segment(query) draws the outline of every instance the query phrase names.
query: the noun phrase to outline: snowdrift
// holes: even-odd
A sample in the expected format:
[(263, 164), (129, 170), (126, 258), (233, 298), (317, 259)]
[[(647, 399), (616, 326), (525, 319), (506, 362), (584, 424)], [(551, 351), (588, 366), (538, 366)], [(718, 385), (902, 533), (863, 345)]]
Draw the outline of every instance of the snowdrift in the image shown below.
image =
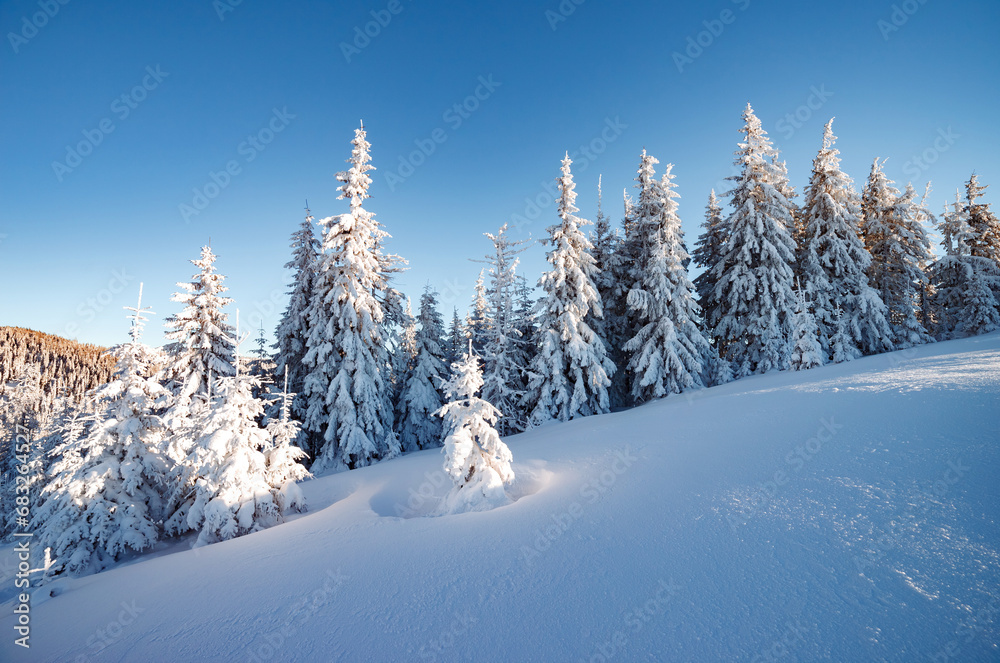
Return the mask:
[(10, 546), (0, 547), (2, 661), (589, 661), (1000, 660), (1000, 334), (921, 347), (799, 373), (770, 374), (651, 403), (633, 410), (554, 425), (509, 438), (517, 478), (508, 505), (486, 512), (429, 517), (448, 488), (439, 451), (421, 452), (357, 471), (320, 478), (302, 485), (311, 511), (264, 532), (194, 550), (168, 548), (94, 576), (49, 584), (32, 598), (30, 651), (14, 645), (13, 591), (16, 557)]

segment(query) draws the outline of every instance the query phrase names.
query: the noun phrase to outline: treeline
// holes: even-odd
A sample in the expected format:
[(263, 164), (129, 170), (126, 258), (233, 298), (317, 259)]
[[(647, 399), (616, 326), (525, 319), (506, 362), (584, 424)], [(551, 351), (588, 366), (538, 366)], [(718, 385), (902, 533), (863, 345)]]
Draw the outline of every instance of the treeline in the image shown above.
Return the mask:
[[(571, 159), (562, 160), (557, 214), (546, 235), (548, 269), (537, 281), (540, 299), (517, 267), (527, 242), (511, 240), (506, 225), (486, 236), (492, 245), (465, 316), (454, 310), (446, 326), (433, 288), (423, 290), (416, 313), (392, 281), (406, 261), (383, 250), (389, 233), (368, 209), (371, 151), (363, 126), (355, 131), (349, 170), (336, 174), (349, 212), (315, 221), (309, 212), (292, 237), (290, 300), (277, 327), (273, 369), (260, 337), (252, 371), (240, 359), (241, 338), (225, 311), (232, 303), (209, 246), (192, 262), (198, 272), (172, 297), (183, 309), (166, 320), (168, 345), (160, 352), (139, 343), (145, 309), (133, 307), (131, 341), (115, 349), (115, 374), (82, 405), (62, 398), (56, 412), (39, 426), (26, 481), (14, 483), (14, 454), (3, 455), (2, 535), (29, 526), (51, 555), (45, 577), (99, 570), (123, 555), (146, 548), (162, 537), (196, 533), (198, 545), (239, 536), (281, 521), (288, 510), (303, 507), (295, 482), (308, 474), (354, 469), (451, 440), (449, 471), (465, 486), (480, 455), (495, 474), (494, 488), (511, 478), (509, 453), (492, 430), (506, 435), (554, 421), (566, 421), (770, 371), (802, 370), (933, 341), (989, 332), (1000, 328), (1000, 222), (985, 203), (975, 174), (938, 221), (910, 184), (901, 192), (885, 175), (877, 158), (860, 193), (841, 168), (830, 121), (799, 203), (783, 162), (748, 104), (729, 192), (710, 193), (701, 235), (690, 252), (679, 217), (673, 167), (642, 151), (633, 195), (625, 194), (623, 220), (612, 224), (599, 201), (596, 223), (578, 217)], [(12, 417), (26, 416), (41, 393), (40, 380), (28, 374), (19, 378)], [(927, 230), (938, 223), (944, 256), (933, 257)], [(692, 262), (703, 270), (693, 281), (688, 271)]]

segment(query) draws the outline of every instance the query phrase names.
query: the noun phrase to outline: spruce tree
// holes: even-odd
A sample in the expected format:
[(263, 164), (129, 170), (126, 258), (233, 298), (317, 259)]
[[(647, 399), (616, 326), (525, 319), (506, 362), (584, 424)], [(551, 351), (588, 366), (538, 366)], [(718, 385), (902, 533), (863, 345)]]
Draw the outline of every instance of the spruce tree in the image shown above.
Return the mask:
[(494, 405), (504, 414), (497, 426), (502, 436), (523, 431), (528, 423), (523, 404), (525, 393), (525, 367), (521, 362), (524, 357), (524, 340), (520, 336), (515, 306), (517, 286), (516, 270), (519, 260), (515, 257), (526, 249), (527, 240), (511, 240), (508, 234), (508, 227), (505, 223), (496, 234), (484, 233), (493, 242), (494, 252), (484, 260), (489, 266), (489, 284), (485, 292), (487, 324), (482, 336), (483, 356), (485, 366), (483, 376), (483, 398)]
[(881, 163), (876, 159), (863, 192), (862, 203), (862, 233), (865, 245), (873, 259), (868, 272), (870, 282), (888, 308), (888, 319), (893, 330), (895, 348), (906, 348), (932, 340), (918, 317), (918, 298), (927, 279), (923, 266), (930, 260), (929, 243), (921, 222), (926, 213), (915, 201), (915, 192), (909, 184), (904, 193), (900, 194), (883, 172)]
[(719, 205), (715, 190), (711, 189), (703, 224), (704, 231), (699, 237), (692, 255), (695, 264), (703, 269), (702, 273), (693, 280), (698, 296), (698, 302), (706, 318), (710, 317), (711, 296), (715, 286), (712, 276), (725, 248), (727, 237), (721, 206)]
[(615, 367), (607, 355), (603, 340), (588, 324), (589, 318), (602, 318), (602, 303), (594, 281), (598, 271), (591, 251), (593, 246), (579, 227), (590, 223), (577, 217), (575, 185), (571, 172), (571, 162), (568, 153), (562, 162), (558, 211), (560, 222), (548, 228), (548, 242), (553, 248), (546, 255), (552, 269), (541, 276), (538, 285), (545, 294), (538, 305), (537, 349), (529, 371), (528, 399), (529, 423), (536, 425), (552, 420), (567, 421), (576, 417), (604, 413), (609, 409), (608, 389)]
[(453, 307), (453, 316), (448, 331), (448, 335), (446, 343), (446, 359), (447, 367), (459, 359), (468, 340), (466, 328), (458, 313), (458, 309)]
[(681, 240), (681, 222), (677, 213), (676, 193), (673, 182), (672, 164), (667, 165), (661, 181), (654, 178), (654, 165), (659, 162), (643, 150), (638, 176), (639, 201), (635, 214), (635, 280), (631, 285), (627, 297), (627, 304), (639, 326), (634, 336), (623, 345), (627, 354), (631, 396), (638, 403), (704, 385), (706, 369), (711, 365), (712, 347), (698, 325), (700, 312), (694, 298), (694, 288), (683, 265), (688, 256)]
[(485, 270), (481, 270), (474, 287), (474, 295), (472, 309), (467, 318), (466, 325), (466, 332), (473, 345), (473, 351), (481, 357), (485, 351), (485, 343), (490, 330), (491, 321), (484, 279)]
[(485, 510), (510, 503), (503, 487), (514, 480), (511, 453), (500, 437), (495, 425), (501, 414), (492, 404), (476, 395), (484, 385), (478, 359), (470, 349), (460, 361), (452, 365), (452, 377), (444, 386), (445, 396), (448, 402), (436, 413), (444, 419), (445, 438), (443, 451), (445, 455), (444, 470), (453, 481), (453, 487), (443, 500), (438, 510), (440, 514)]
[(868, 283), (867, 271), (873, 262), (858, 233), (861, 225), (860, 204), (849, 177), (840, 170), (831, 119), (825, 126), (823, 145), (813, 163), (813, 170), (802, 210), (803, 244), (801, 255), (801, 270), (806, 296), (811, 300), (821, 346), (829, 354), (830, 340), (836, 333), (839, 322), (836, 312), (840, 310), (851, 340), (841, 348), (841, 355), (852, 358), (864, 354), (883, 352), (892, 349), (893, 333), (886, 318), (887, 310), (879, 295)]
[(412, 451), (439, 446), (442, 440), (441, 421), (433, 415), (442, 407), (442, 385), (447, 376), (447, 367), (444, 360), (443, 337), (443, 322), (437, 308), (437, 294), (428, 286), (421, 297), (418, 321), (420, 326), (416, 333), (414, 342), (416, 351), (414, 363), (406, 378), (400, 398), (400, 408), (402, 415), (400, 422), (400, 440), (403, 451)]
[[(800, 288), (797, 293), (797, 306), (793, 322), (792, 351), (790, 362), (790, 368), (796, 371), (805, 370), (824, 365), (824, 353), (819, 342), (816, 320), (811, 311), (804, 292)], [(839, 357), (843, 359), (851, 351), (837, 348)], [(843, 338), (837, 338), (835, 342), (839, 345), (843, 343)], [(835, 320), (840, 317), (835, 315)]]
[(306, 403), (302, 390), (307, 369), (303, 361), (306, 350), (306, 343), (309, 333), (307, 312), (314, 288), (315, 271), (319, 253), (319, 240), (315, 237), (313, 218), (307, 206), (305, 218), (299, 228), (291, 237), (292, 259), (284, 266), (293, 272), (289, 293), (289, 301), (275, 332), (275, 375), (284, 375), (287, 367), (290, 389), (298, 394), (292, 405), (292, 413), (299, 418), (305, 417)]
[(182, 291), (174, 294), (171, 300), (185, 305), (181, 312), (166, 319), (165, 326), (169, 329), (163, 336), (172, 342), (164, 348), (170, 358), (165, 373), (174, 382), (178, 405), (182, 408), (189, 403), (194, 395), (207, 393), (209, 372), (218, 377), (235, 374), (232, 328), (227, 321), (229, 317), (221, 310), (233, 300), (221, 295), (229, 289), (222, 285), (225, 277), (215, 271), (214, 263), (216, 258), (208, 245), (201, 249), (201, 258), (190, 262), (200, 269), (191, 283), (177, 283)]
[(712, 329), (720, 355), (732, 363), (737, 376), (783, 369), (789, 366), (791, 323), (795, 308), (794, 283), (795, 244), (790, 230), (795, 224), (791, 203), (782, 192), (789, 189), (782, 171), (774, 165), (776, 151), (748, 103), (743, 115), (745, 141), (739, 144), (735, 162), (740, 174), (731, 177), (735, 186), (728, 194), (733, 211), (724, 223), (728, 236), (725, 251), (716, 265), (712, 275), (715, 285), (711, 298), (709, 325)]
[(1000, 268), (1000, 220), (990, 209), (990, 204), (978, 202), (987, 186), (979, 186), (977, 176), (974, 172), (966, 185), (966, 197), (964, 212), (970, 231), (969, 248), (972, 256), (990, 259)]
[(309, 371), (303, 386), (308, 404), (304, 427), (322, 439), (313, 468), (314, 472), (357, 468), (397, 455), (401, 449), (392, 427), (393, 413), (388, 352), (383, 341), (383, 309), (378, 297), (387, 287), (384, 258), (378, 250), (387, 233), (362, 204), (369, 197), (370, 145), (362, 128), (355, 130), (350, 169), (337, 175), (342, 184), (340, 198), (350, 200), (350, 213), (323, 219), (323, 252), (317, 266), (316, 281), (307, 315), (309, 330), (303, 362)]
[(171, 394), (154, 379), (148, 377), (149, 367), (144, 360), (150, 353), (140, 346), (141, 330), (149, 309), (141, 307), (141, 284), (139, 304), (132, 309), (131, 342), (117, 349), (115, 378), (96, 393), (101, 416), (85, 437), (74, 431), (54, 452), (55, 457), (40, 507), (34, 512), (32, 525), (43, 549), (49, 547), (52, 563), (46, 572), (46, 580), (64, 574), (79, 575), (100, 571), (129, 552), (146, 550), (159, 539), (169, 465), (162, 451), (166, 428), (157, 413), (169, 404)]

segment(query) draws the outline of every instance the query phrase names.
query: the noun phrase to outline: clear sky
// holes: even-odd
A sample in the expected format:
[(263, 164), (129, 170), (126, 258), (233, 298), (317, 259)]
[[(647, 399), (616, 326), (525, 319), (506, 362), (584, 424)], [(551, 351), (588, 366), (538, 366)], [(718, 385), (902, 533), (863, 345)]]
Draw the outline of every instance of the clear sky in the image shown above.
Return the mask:
[[(1000, 5), (996, 0), (847, 1), (832, 3), (732, 0), (616, 3), (590, 0), (431, 3), (402, 0), (346, 2), (2, 0), (0, 8), (0, 322), (110, 345), (128, 338), (123, 306), (133, 305), (140, 280), (154, 312), (145, 341), (160, 345), (163, 317), (177, 310), (169, 295), (196, 271), (189, 262), (209, 239), (243, 319), (272, 331), (286, 302), (288, 238), (303, 218), (306, 198), (317, 218), (345, 212), (333, 175), (344, 168), (355, 126), (364, 119), (376, 169), (368, 207), (393, 235), (387, 247), (410, 261), (398, 284), (415, 302), (426, 283), (440, 290), (444, 316), (467, 306), (480, 265), (470, 262), (492, 249), (484, 234), (521, 217), (519, 236), (539, 238), (556, 216), (548, 197), (565, 151), (572, 153), (582, 216), (595, 217), (598, 175), (603, 173), (605, 210), (618, 220), (623, 187), (631, 187), (642, 148), (674, 167), (687, 241), (697, 236), (709, 190), (730, 173), (744, 106), (749, 100), (788, 162), (792, 183), (802, 191), (827, 118), (834, 116), (844, 168), (861, 187), (874, 157), (889, 157), (885, 172), (900, 185), (933, 182), (932, 208), (936, 213), (975, 169), (988, 185), (987, 200), (999, 207)], [(542, 245), (522, 255), (522, 270), (533, 283), (545, 265)]]

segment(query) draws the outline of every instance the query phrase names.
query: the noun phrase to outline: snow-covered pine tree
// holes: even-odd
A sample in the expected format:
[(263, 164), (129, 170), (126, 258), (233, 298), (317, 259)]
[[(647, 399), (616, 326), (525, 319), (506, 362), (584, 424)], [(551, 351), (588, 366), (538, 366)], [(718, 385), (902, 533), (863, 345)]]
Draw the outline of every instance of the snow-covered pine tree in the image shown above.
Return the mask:
[(413, 367), (407, 375), (400, 399), (400, 441), (404, 452), (440, 446), (442, 439), (441, 421), (435, 415), (443, 405), (442, 385), (447, 377), (448, 370), (444, 361), (443, 338), (443, 322), (437, 308), (437, 294), (428, 286), (421, 297), (419, 315), (420, 327), (415, 336), (416, 356)]
[(736, 183), (728, 194), (733, 211), (724, 223), (728, 236), (725, 251), (716, 265), (712, 276), (715, 286), (711, 299), (709, 324), (721, 355), (732, 363), (737, 377), (787, 368), (789, 359), (791, 322), (795, 307), (794, 280), (795, 244), (789, 229), (795, 227), (791, 204), (781, 192), (788, 189), (781, 170), (774, 165), (776, 152), (748, 102), (743, 114), (745, 139), (739, 146), (734, 163), (741, 173), (730, 178)]
[(468, 338), (472, 340), (474, 353), (482, 356), (485, 351), (486, 338), (490, 332), (491, 321), (484, 279), (485, 270), (481, 270), (474, 287), (474, 295), (472, 309), (467, 318), (465, 327)]
[(970, 229), (969, 248), (972, 256), (986, 258), (991, 260), (1000, 268), (1000, 219), (991, 211), (988, 203), (978, 202), (988, 186), (979, 186), (977, 176), (974, 172), (966, 185), (966, 199), (964, 209), (966, 221)]
[(314, 288), (315, 270), (319, 253), (319, 240), (315, 237), (313, 218), (307, 204), (305, 219), (291, 238), (292, 259), (284, 266), (293, 273), (289, 292), (289, 301), (275, 332), (275, 374), (281, 376), (288, 367), (290, 388), (298, 394), (292, 405), (292, 413), (298, 418), (305, 417), (306, 401), (302, 392), (306, 369), (303, 360), (306, 350), (305, 342), (309, 335), (307, 312)]
[(681, 222), (678, 216), (672, 163), (667, 165), (661, 181), (654, 178), (654, 165), (659, 162), (643, 150), (638, 174), (639, 202), (635, 212), (635, 279), (627, 295), (627, 304), (639, 326), (634, 335), (623, 345), (627, 354), (632, 399), (639, 403), (704, 385), (714, 352), (707, 338), (698, 326), (700, 312), (694, 298), (694, 288), (683, 265), (688, 256), (681, 241)]
[(813, 163), (813, 169), (801, 214), (803, 244), (800, 253), (800, 268), (806, 296), (811, 300), (821, 346), (829, 356), (830, 340), (837, 333), (838, 320), (835, 312), (840, 310), (851, 340), (850, 345), (842, 341), (841, 355), (852, 359), (863, 354), (874, 354), (892, 349), (893, 332), (886, 318), (888, 311), (880, 296), (869, 284), (867, 275), (872, 259), (858, 234), (861, 223), (860, 202), (849, 177), (840, 170), (839, 151), (833, 146), (837, 137), (832, 134), (832, 119), (825, 125), (823, 145)]
[(417, 322), (413, 314), (410, 299), (406, 298), (405, 307), (395, 312), (396, 323), (388, 330), (390, 352), (392, 387), (392, 401), (395, 407), (394, 429), (403, 451), (413, 451), (401, 437), (406, 415), (406, 405), (403, 395), (409, 376), (415, 365), (417, 354)]
[(715, 285), (712, 276), (721, 257), (727, 240), (727, 236), (721, 207), (718, 202), (715, 190), (712, 188), (706, 208), (705, 219), (702, 226), (704, 230), (698, 239), (692, 255), (695, 264), (703, 269), (702, 273), (693, 280), (698, 296), (698, 302), (707, 320), (711, 304), (711, 295)]
[(300, 424), (290, 417), (291, 404), (294, 400), (294, 394), (289, 391), (289, 380), (287, 367), (284, 378), (284, 389), (280, 394), (281, 416), (269, 422), (266, 429), (270, 439), (270, 446), (264, 450), (266, 473), (266, 479), (272, 490), (280, 513), (287, 513), (293, 510), (302, 511), (306, 508), (306, 501), (297, 483), (311, 476), (301, 462), (306, 458), (306, 453), (294, 443), (299, 436)]
[(340, 198), (350, 200), (350, 213), (323, 219), (323, 252), (317, 264), (316, 280), (307, 315), (309, 331), (303, 361), (309, 371), (303, 386), (308, 404), (304, 427), (323, 438), (312, 471), (317, 472), (357, 468), (397, 455), (401, 450), (392, 426), (393, 415), (388, 352), (383, 341), (383, 309), (377, 296), (387, 289), (385, 257), (379, 254), (380, 242), (388, 235), (363, 206), (371, 180), (367, 173), (371, 169), (368, 143), (363, 126), (355, 131), (350, 170), (337, 174), (342, 184)]
[(613, 252), (604, 271), (608, 274), (610, 285), (606, 300), (602, 292), (602, 299), (606, 347), (609, 358), (616, 367), (609, 390), (609, 402), (612, 409), (631, 405), (630, 381), (624, 344), (635, 335), (638, 326), (627, 304), (628, 291), (637, 278), (634, 264), (637, 248), (637, 244), (634, 202), (625, 188), (623, 194), (623, 215), (620, 234)]
[(872, 259), (868, 272), (870, 282), (888, 308), (888, 318), (894, 334), (895, 348), (906, 348), (933, 340), (918, 319), (918, 297), (927, 279), (923, 266), (930, 260), (929, 243), (921, 222), (928, 213), (915, 200), (915, 192), (910, 184), (901, 195), (882, 171), (882, 162), (876, 159), (863, 192), (862, 201), (862, 237)]
[[(257, 423), (264, 414), (264, 403), (253, 395), (260, 379), (243, 373), (239, 359), (239, 346), (246, 338), (240, 336), (237, 321), (236, 340), (236, 375), (213, 380), (203, 407), (197, 408), (192, 428), (198, 437), (190, 444), (178, 445), (176, 440), (172, 443), (171, 456), (180, 459), (172, 473), (172, 486), (164, 528), (170, 534), (182, 534), (191, 530), (199, 532), (194, 548), (261, 530), (282, 522), (287, 508), (302, 509), (301, 494), (286, 484), (307, 476), (304, 466), (293, 467), (305, 453), (298, 448), (277, 450), (270, 464), (268, 454), (276, 449), (272, 436)], [(282, 393), (283, 417), (287, 424), (287, 406), (289, 399), (286, 393)], [(286, 427), (278, 435), (298, 433), (294, 428)]]
[(155, 413), (168, 405), (171, 394), (154, 379), (147, 377), (148, 367), (143, 360), (150, 353), (140, 346), (141, 330), (149, 309), (141, 306), (141, 283), (139, 303), (132, 311), (131, 342), (118, 348), (115, 378), (96, 392), (102, 416), (85, 437), (70, 436), (53, 452), (57, 459), (50, 468), (50, 479), (44, 490), (44, 499), (33, 515), (32, 526), (40, 542), (39, 548), (50, 548), (52, 563), (46, 572), (46, 580), (63, 574), (78, 575), (100, 571), (129, 552), (144, 550), (157, 541), (160, 535), (159, 522), (163, 516), (163, 498), (169, 466), (162, 449), (166, 428)]
[(974, 233), (967, 221), (967, 206), (961, 199), (961, 194), (956, 190), (956, 201), (951, 209), (946, 208), (939, 227), (943, 238), (941, 244), (946, 253), (930, 267), (929, 276), (934, 289), (932, 304), (937, 322), (937, 339), (944, 340), (993, 331), (997, 323), (997, 302), (995, 292), (1000, 284), (1000, 272), (993, 261), (987, 257), (971, 255), (971, 243)]
[(515, 256), (525, 251), (530, 240), (511, 240), (508, 234), (508, 227), (505, 223), (496, 234), (484, 233), (493, 243), (494, 253), (486, 256), (485, 262), (489, 265), (489, 284), (484, 295), (487, 303), (487, 324), (483, 337), (484, 375), (483, 398), (496, 406), (503, 415), (498, 424), (498, 429), (503, 436), (523, 431), (527, 424), (523, 403), (525, 392), (525, 366), (519, 363), (524, 356), (523, 341), (519, 334), (515, 307), (517, 283), (516, 270), (519, 260)]
[(449, 327), (445, 350), (446, 365), (449, 366), (460, 358), (464, 347), (468, 343), (468, 338), (465, 325), (459, 315), (457, 308), (453, 308), (453, 316)]
[(491, 404), (477, 395), (484, 383), (478, 360), (470, 346), (469, 350), (452, 368), (452, 377), (444, 386), (447, 403), (436, 413), (444, 419), (445, 440), (443, 450), (445, 454), (444, 470), (453, 481), (454, 486), (441, 502), (438, 511), (440, 515), (472, 511), (487, 510), (511, 502), (503, 487), (513, 481), (512, 455), (494, 426), (502, 414)]
[(598, 294), (602, 303), (602, 315), (597, 315), (592, 311), (588, 316), (587, 323), (608, 346), (608, 325), (609, 315), (608, 306), (613, 295), (614, 281), (614, 275), (612, 271), (613, 258), (621, 239), (616, 229), (611, 228), (610, 219), (603, 211), (601, 176), (599, 177), (597, 214), (594, 224), (594, 229), (590, 237), (593, 248), (591, 252), (594, 260), (595, 272), (592, 278)]
[(164, 335), (170, 342), (165, 349), (170, 359), (165, 371), (167, 378), (173, 382), (178, 405), (182, 408), (189, 404), (194, 395), (207, 393), (209, 371), (217, 376), (229, 376), (235, 374), (232, 330), (222, 309), (233, 300), (221, 295), (228, 290), (223, 284), (225, 277), (215, 271), (215, 256), (209, 246), (203, 246), (200, 259), (190, 261), (200, 269), (191, 283), (177, 283), (181, 290), (170, 298), (185, 305), (181, 312), (166, 319), (165, 324), (168, 330)]
[(571, 161), (567, 153), (562, 163), (562, 175), (559, 179), (558, 223), (547, 229), (552, 250), (547, 253), (547, 260), (552, 268), (541, 276), (538, 285), (545, 294), (537, 306), (537, 349), (530, 368), (527, 398), (528, 422), (534, 426), (552, 420), (567, 421), (578, 417), (604, 413), (609, 410), (608, 388), (615, 366), (607, 356), (603, 339), (586, 323), (591, 317), (602, 318), (602, 303), (594, 281), (598, 271), (591, 253), (593, 246), (579, 227), (591, 223), (577, 217), (575, 185), (571, 172)]
[[(819, 342), (818, 331), (816, 320), (804, 293), (800, 287), (797, 292), (797, 306), (793, 321), (792, 351), (790, 361), (790, 369), (797, 371), (810, 369), (823, 365), (825, 353)], [(842, 359), (845, 353), (842, 348), (837, 348)], [(842, 345), (844, 338), (836, 338), (837, 343)], [(834, 336), (838, 335), (835, 330)]]

